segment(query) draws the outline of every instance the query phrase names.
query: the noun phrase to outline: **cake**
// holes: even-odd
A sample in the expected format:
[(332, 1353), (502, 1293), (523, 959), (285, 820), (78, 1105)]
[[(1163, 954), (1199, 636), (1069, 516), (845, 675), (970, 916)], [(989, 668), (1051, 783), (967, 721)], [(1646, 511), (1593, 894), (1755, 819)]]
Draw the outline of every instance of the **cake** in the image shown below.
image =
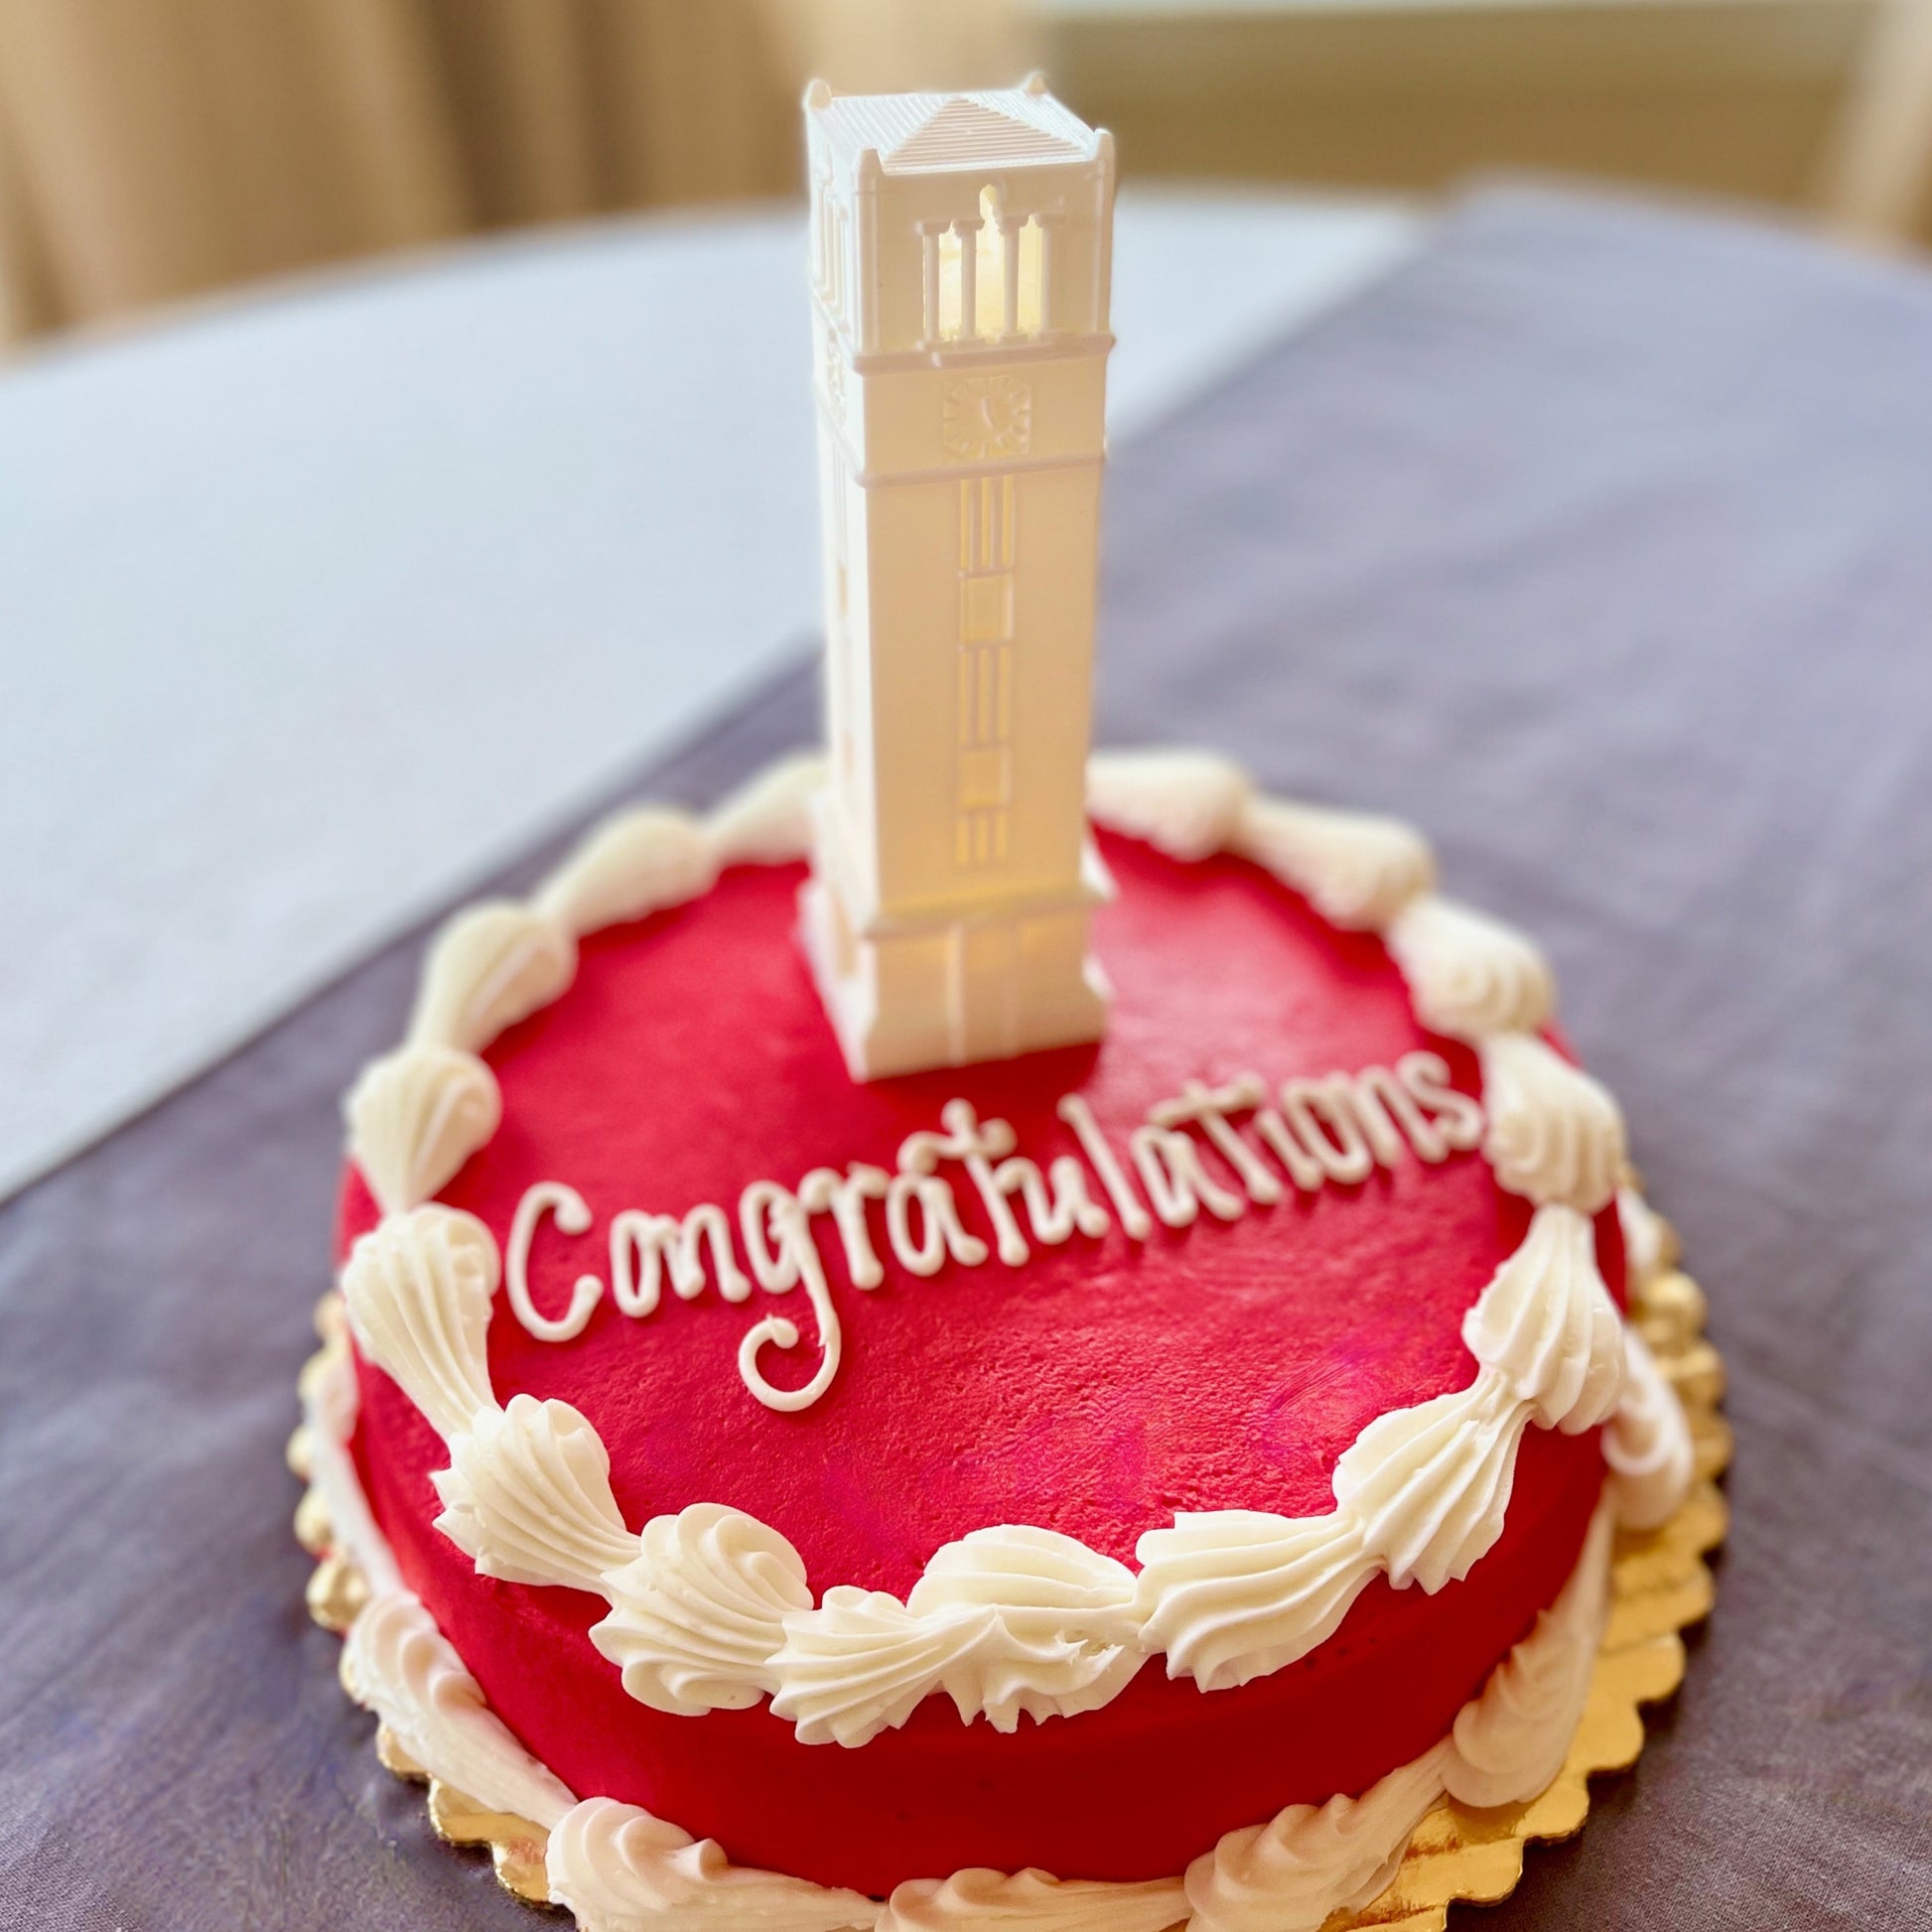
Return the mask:
[(306, 1448), (329, 1542), (360, 1580), (343, 1673), (397, 1754), (537, 1844), (534, 1887), (595, 1932), (659, 1927), (1311, 1928), (1382, 1893), (1426, 1814), (1528, 1806), (1563, 1770), (1597, 1669), (1615, 1541), (1671, 1521), (1695, 1477), (1686, 1414), (1627, 1313), (1627, 1284), (1656, 1278), (1664, 1236), (1633, 1188), (1617, 1107), (1556, 1033), (1550, 968), (1529, 939), (1441, 894), (1425, 841), (1389, 818), (1271, 797), (1210, 753), (1087, 754), (1112, 149), (1034, 83), (1000, 94), (843, 99), (808, 91), (827, 587), (829, 751), (788, 759), (703, 817), (644, 805), (602, 825), (529, 897), (462, 912), (433, 941), (403, 1044), (366, 1067), (347, 1096), (339, 1300), (347, 1335), (306, 1382)]

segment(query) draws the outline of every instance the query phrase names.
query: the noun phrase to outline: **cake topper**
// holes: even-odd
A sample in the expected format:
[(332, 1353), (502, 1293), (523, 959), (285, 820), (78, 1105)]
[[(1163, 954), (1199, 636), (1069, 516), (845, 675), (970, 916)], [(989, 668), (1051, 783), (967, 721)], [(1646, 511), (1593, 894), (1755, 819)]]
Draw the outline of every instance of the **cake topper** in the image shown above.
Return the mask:
[(806, 89), (814, 338), (825, 593), (829, 782), (816, 801), (812, 878), (801, 896), (805, 946), (852, 1075), (861, 1080), (1093, 1040), (1104, 1031), (1108, 990), (1087, 945), (1090, 909), (1112, 890), (1086, 829), (1085, 798), (1109, 312), (1114, 156), (1111, 136), (1083, 125), (1032, 75), (1020, 88), (977, 93), (835, 96), (822, 80)]

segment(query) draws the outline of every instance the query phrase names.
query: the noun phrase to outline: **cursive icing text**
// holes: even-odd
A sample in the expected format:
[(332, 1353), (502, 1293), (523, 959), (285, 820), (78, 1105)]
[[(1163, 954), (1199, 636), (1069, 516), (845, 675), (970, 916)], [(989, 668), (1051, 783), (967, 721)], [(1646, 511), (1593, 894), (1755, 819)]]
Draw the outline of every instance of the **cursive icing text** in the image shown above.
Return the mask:
[[(646, 1319), (658, 1312), (665, 1289), (688, 1302), (711, 1288), (725, 1303), (744, 1304), (757, 1289), (776, 1298), (802, 1289), (811, 1311), (817, 1358), (806, 1381), (790, 1387), (764, 1374), (766, 1351), (787, 1355), (805, 1347), (799, 1325), (783, 1313), (765, 1312), (744, 1333), (736, 1361), (745, 1386), (765, 1407), (786, 1413), (811, 1407), (838, 1375), (843, 1335), (815, 1225), (823, 1222), (853, 1288), (869, 1293), (887, 1278), (880, 1245), (907, 1275), (929, 1278), (947, 1266), (1026, 1265), (1035, 1247), (1101, 1239), (1117, 1226), (1130, 1242), (1148, 1242), (1158, 1226), (1184, 1230), (1202, 1215), (1225, 1223), (1298, 1192), (1358, 1185), (1406, 1158), (1437, 1165), (1481, 1143), (1484, 1116), (1476, 1100), (1454, 1087), (1441, 1055), (1415, 1050), (1389, 1066), (1269, 1084), (1249, 1073), (1214, 1086), (1193, 1079), (1115, 1143), (1079, 1094), (1064, 1095), (1055, 1108), (1078, 1150), (1040, 1164), (1019, 1152), (1013, 1126), (955, 1098), (942, 1107), (939, 1129), (911, 1133), (899, 1144), (892, 1172), (867, 1164), (812, 1169), (793, 1189), (763, 1178), (743, 1188), (735, 1217), (708, 1201), (677, 1215), (624, 1207), (609, 1222), (607, 1275), (579, 1272), (562, 1311), (546, 1314), (531, 1294), (531, 1256), (546, 1223), (562, 1237), (583, 1238), (595, 1224), (591, 1205), (567, 1183), (544, 1179), (526, 1189), (513, 1216), (504, 1256), (505, 1293), (514, 1318), (535, 1338), (563, 1343), (582, 1333), (606, 1294), (623, 1316)], [(991, 1238), (974, 1231), (962, 1209), (962, 1190)]]

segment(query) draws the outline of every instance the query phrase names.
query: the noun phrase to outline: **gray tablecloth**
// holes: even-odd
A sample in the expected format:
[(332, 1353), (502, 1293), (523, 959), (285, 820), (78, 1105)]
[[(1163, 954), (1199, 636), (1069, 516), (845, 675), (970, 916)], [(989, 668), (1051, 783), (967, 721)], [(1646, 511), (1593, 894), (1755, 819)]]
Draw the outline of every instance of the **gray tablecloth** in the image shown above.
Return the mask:
[[(1570, 1031), (1621, 1097), (1654, 1199), (1681, 1224), (1731, 1377), (1735, 1518), (1714, 1617), (1634, 1775), (1605, 1781), (1581, 1840), (1540, 1854), (1490, 1927), (1915, 1926), (1932, 1914), (1932, 280), (1741, 224), (1551, 196), (1504, 192), (1467, 204), (1422, 260), (1117, 458), (1108, 510), (1102, 738), (1221, 745), (1282, 790), (1400, 810), (1433, 833), (1451, 889), (1530, 926), (1556, 955)], [(0, 1212), (0, 1920), (31, 1927), (527, 1928), (481, 1862), (430, 1842), (419, 1795), (382, 1774), (333, 1676), (337, 1643), (308, 1624), (281, 1455), (311, 1304), (326, 1279), (341, 1087), (401, 1027), (416, 942), (379, 956), (235, 1057)], [(640, 786), (697, 803), (813, 729), (812, 677), (802, 669)]]

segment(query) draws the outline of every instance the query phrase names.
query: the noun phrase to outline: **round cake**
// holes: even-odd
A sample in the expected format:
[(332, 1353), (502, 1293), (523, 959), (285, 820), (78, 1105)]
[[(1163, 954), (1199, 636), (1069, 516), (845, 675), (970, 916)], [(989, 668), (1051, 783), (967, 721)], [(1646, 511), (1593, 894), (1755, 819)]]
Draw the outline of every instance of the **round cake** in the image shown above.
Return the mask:
[(1684, 1416), (1622, 1313), (1626, 1234), (1647, 1239), (1614, 1104), (1555, 1035), (1548, 965), (1522, 936), (1438, 895), (1425, 843), (1393, 821), (1265, 798), (1220, 759), (1150, 754), (1093, 760), (1088, 790), (1108, 892), (1090, 928), (1110, 1007), (1100, 1041), (864, 1082), (851, 1078), (798, 932), (816, 761), (781, 766), (705, 820), (644, 808), (603, 827), (530, 898), (461, 914), (433, 946), (407, 1039), (351, 1092), (341, 1254), (353, 1356), (310, 1391), (319, 1484), (374, 1598), (351, 1629), (345, 1676), (425, 1769), (547, 1834), (548, 1891), (588, 1925), (1312, 1926), (1377, 1894), (1430, 1806), (1520, 1804), (1556, 1775), (1584, 1706), (1604, 1614), (1612, 1524), (1656, 1525), (1682, 1503), (1692, 1468)]

